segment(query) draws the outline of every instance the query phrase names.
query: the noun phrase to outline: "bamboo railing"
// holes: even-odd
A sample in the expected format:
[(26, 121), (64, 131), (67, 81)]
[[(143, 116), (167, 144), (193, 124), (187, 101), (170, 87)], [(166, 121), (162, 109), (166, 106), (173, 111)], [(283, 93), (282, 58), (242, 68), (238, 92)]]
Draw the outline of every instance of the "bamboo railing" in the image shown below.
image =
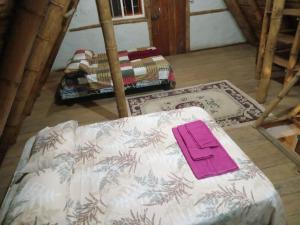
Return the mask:
[(294, 76), (296, 72), (295, 69), (295, 65), (296, 67), (299, 57), (298, 57), (300, 50), (300, 22), (298, 22), (298, 24), (291, 49), (286, 72), (284, 85), (286, 86), (289, 82)]
[(282, 20), (283, 12), (285, 4), (285, 0), (275, 0), (273, 4), (272, 14), (271, 16), (270, 23), (270, 27), (267, 39), (263, 62), (262, 67), (261, 74), (258, 91), (256, 97), (257, 101), (260, 103), (264, 103), (266, 99), (270, 83), (270, 79), (272, 71), (272, 66), (274, 57), (275, 49), (277, 41), (277, 37), (279, 32)]

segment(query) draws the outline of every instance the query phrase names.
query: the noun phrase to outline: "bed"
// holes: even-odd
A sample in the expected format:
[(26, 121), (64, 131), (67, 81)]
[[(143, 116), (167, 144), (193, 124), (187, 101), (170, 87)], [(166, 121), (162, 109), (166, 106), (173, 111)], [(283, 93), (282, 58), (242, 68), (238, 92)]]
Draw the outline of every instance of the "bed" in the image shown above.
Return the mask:
[[(108, 60), (106, 54), (97, 54), (89, 50), (81, 49), (76, 51), (64, 71), (65, 74), (60, 83), (56, 95), (56, 99), (58, 103), (63, 103), (74, 102), (85, 99), (90, 99), (108, 96), (112, 96), (113, 92), (113, 85), (110, 73)], [(126, 93), (134, 93), (150, 89), (161, 88), (166, 89), (175, 88), (175, 78), (174, 73), (170, 64), (159, 52), (156, 47), (149, 47), (147, 48), (140, 48), (118, 52), (124, 86)]]
[[(155, 225), (164, 224), (171, 225), (175, 224), (186, 225), (229, 225), (233, 224), (286, 225), (281, 199), (271, 183), (267, 178), (205, 111), (197, 107), (192, 107), (172, 111), (156, 113), (82, 126), (78, 126), (77, 122), (69, 121), (50, 128), (45, 128), (27, 142), (20, 162), (1, 209), (0, 223), (7, 224), (112, 224), (116, 225), (135, 224)], [(200, 119), (203, 120), (241, 169), (231, 173), (199, 180), (194, 177), (181, 152), (172, 133), (171, 128), (184, 123)]]

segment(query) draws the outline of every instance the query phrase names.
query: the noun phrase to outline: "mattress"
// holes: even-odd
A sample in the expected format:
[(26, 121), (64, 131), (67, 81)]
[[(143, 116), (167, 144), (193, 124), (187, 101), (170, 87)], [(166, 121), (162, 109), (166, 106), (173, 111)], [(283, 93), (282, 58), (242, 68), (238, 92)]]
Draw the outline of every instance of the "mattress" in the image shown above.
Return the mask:
[[(38, 133), (35, 138), (30, 140), (26, 145), (23, 160), (16, 173), (8, 193), (1, 209), (1, 223), (6, 224), (146, 224), (152, 225), (165, 224), (169, 225), (220, 224), (228, 225), (237, 224), (282, 225), (286, 224), (282, 204), (278, 194), (269, 180), (253, 163), (227, 134), (215, 122), (203, 109), (195, 107), (156, 113), (81, 126), (74, 121), (63, 123), (51, 128), (46, 128)], [(199, 119), (205, 122), (219, 141), (239, 167), (238, 171), (199, 180), (195, 178), (175, 140), (171, 129), (178, 125)]]
[[(96, 54), (92, 52), (82, 51), (75, 53), (65, 70), (65, 74), (60, 83), (59, 90), (59, 95), (61, 100), (66, 100), (110, 93), (114, 91), (108, 60), (106, 54)], [(154, 47), (150, 47), (148, 48), (142, 48), (126, 51), (122, 51), (118, 53), (121, 70), (125, 91), (128, 90), (163, 85), (169, 87), (174, 87), (172, 85), (175, 81), (174, 73), (170, 64), (164, 57), (159, 54), (158, 50)]]

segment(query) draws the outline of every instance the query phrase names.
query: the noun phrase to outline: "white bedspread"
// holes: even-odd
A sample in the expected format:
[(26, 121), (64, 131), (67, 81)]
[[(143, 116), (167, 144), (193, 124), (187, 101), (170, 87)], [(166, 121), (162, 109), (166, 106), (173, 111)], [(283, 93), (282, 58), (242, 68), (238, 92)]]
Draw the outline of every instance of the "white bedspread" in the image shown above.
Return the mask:
[[(71, 121), (52, 128), (46, 128), (37, 135), (35, 142), (28, 147), (32, 150), (30, 159), (27, 163), (20, 166), (6, 199), (2, 207), (2, 214), (3, 224), (55, 224), (152, 225), (211, 225), (286, 225), (281, 201), (276, 191), (271, 183), (230, 138), (212, 119), (204, 110), (195, 107), (158, 113), (77, 127), (76, 121)], [(197, 180), (185, 160), (170, 129), (177, 125), (199, 119), (205, 121), (223, 146), (239, 166), (240, 170), (220, 176)], [(21, 178), (21, 174), (27, 174)]]

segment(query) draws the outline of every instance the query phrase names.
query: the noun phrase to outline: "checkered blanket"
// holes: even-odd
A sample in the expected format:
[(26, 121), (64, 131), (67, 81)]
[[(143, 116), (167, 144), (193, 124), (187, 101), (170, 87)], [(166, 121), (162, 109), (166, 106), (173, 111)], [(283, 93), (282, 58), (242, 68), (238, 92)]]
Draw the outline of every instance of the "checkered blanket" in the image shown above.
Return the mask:
[[(65, 70), (65, 75), (61, 83), (61, 94), (62, 98), (67, 98), (68, 95), (75, 96), (73, 95), (84, 96), (89, 92), (103, 89), (113, 91), (113, 85), (108, 60), (106, 54), (87, 54), (81, 51), (78, 51), (74, 54), (73, 58)], [(168, 81), (174, 81), (175, 79), (173, 71), (167, 60), (162, 55), (156, 55), (156, 48), (151, 47), (149, 48), (142, 48), (126, 51), (119, 52), (119, 59), (123, 81), (125, 88), (130, 86), (131, 87), (137, 85), (146, 81), (151, 84), (157, 85), (159, 81), (165, 80)], [(130, 60), (130, 58), (134, 53), (134, 56), (139, 55), (142, 57), (144, 51), (148, 53), (144, 55), (149, 57)]]

